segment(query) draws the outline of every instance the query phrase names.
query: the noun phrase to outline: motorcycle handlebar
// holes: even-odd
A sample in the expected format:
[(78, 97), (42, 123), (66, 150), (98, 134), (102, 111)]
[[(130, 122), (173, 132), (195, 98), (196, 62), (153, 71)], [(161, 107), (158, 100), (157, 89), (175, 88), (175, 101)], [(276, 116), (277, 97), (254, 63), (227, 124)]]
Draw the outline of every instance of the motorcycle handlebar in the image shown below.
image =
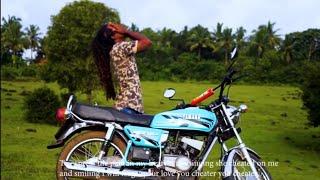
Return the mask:
[(221, 84), (214, 88), (210, 88), (197, 97), (192, 100), (190, 104), (193, 106), (195, 106), (208, 98), (214, 94), (215, 90), (221, 87), (224, 87), (225, 84), (230, 84), (232, 81), (232, 77), (236, 72), (235, 70), (231, 69), (230, 69), (228, 74), (226, 75), (224, 79), (221, 83)]
[[(236, 62), (235, 60), (231, 62), (231, 63), (227, 69), (227, 74), (224, 78), (222, 82), (217, 87), (208, 89), (199, 96), (195, 98), (191, 101), (190, 105), (195, 106), (209, 97), (214, 94), (215, 90), (219, 88), (220, 88), (220, 92), (219, 99), (221, 100), (223, 96), (223, 92), (226, 85), (229, 85), (236, 80), (240, 78), (240, 77), (233, 79), (232, 80), (233, 75), (238, 71), (236, 71), (232, 68), (235, 62)], [(235, 48), (232, 53), (233, 53), (232, 58), (233, 59), (236, 57), (237, 52), (237, 48)], [(234, 53), (235, 51), (235, 55)]]
[(199, 96), (193, 99), (190, 104), (194, 106), (195, 106), (201, 102), (208, 98), (214, 94), (214, 90), (215, 89), (211, 88), (209, 89), (204, 92)]

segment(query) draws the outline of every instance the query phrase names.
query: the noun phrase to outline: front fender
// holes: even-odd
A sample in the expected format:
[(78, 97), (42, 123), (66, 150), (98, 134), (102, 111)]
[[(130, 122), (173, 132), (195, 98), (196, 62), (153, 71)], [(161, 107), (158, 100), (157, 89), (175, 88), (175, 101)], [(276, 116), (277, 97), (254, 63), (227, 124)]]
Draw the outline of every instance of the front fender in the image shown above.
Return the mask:
[[(233, 159), (236, 154), (240, 154), (238, 155), (243, 156), (239, 147), (236, 147), (231, 149), (223, 156), (222, 161), (222, 166), (221, 170), (223, 178), (225, 180), (229, 179), (233, 172)], [(260, 159), (262, 158), (253, 150), (249, 148), (246, 148), (249, 154), (256, 156), (259, 160)]]

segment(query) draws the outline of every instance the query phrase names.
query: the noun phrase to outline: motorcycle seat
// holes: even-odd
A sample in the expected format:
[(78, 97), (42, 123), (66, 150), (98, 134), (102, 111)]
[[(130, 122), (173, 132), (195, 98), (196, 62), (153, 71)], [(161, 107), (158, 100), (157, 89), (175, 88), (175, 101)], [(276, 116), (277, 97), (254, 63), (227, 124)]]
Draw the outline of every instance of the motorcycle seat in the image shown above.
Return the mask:
[(78, 103), (74, 103), (71, 111), (81, 118), (85, 120), (90, 120), (106, 122), (115, 122), (121, 124), (129, 124), (134, 125), (149, 126), (154, 116), (150, 115), (140, 114), (130, 114), (123, 112), (111, 107), (107, 107), (95, 106), (87, 105)]

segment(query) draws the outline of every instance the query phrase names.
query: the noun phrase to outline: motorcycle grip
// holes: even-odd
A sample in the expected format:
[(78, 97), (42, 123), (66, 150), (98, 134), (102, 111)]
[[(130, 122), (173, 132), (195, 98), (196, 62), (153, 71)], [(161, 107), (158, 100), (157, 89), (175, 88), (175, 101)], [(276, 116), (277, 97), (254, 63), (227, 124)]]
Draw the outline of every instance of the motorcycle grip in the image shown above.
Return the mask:
[(214, 94), (214, 92), (213, 88), (211, 88), (207, 90), (199, 96), (193, 99), (190, 104), (194, 106), (195, 106), (209, 97)]

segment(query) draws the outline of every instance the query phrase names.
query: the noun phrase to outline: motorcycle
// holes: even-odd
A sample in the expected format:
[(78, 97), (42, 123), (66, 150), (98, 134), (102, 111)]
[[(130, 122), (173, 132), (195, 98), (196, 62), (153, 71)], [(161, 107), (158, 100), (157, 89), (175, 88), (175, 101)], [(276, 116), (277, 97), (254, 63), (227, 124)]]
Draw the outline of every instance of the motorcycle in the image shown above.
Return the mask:
[[(110, 179), (117, 177), (152, 178), (160, 178), (164, 176), (198, 178), (203, 175), (203, 169), (214, 146), (218, 142), (221, 146), (221, 168), (218, 174), (221, 178), (229, 180), (244, 179), (270, 180), (272, 179), (262, 159), (256, 152), (245, 145), (240, 136), (241, 128), (236, 126), (240, 119), (240, 114), (247, 111), (247, 106), (243, 104), (238, 107), (229, 105), (229, 87), (226, 95), (223, 91), (239, 78), (232, 78), (236, 72), (233, 67), (237, 53), (237, 47), (231, 53), (231, 62), (226, 75), (220, 84), (214, 88), (210, 88), (202, 94), (187, 104), (182, 100), (174, 109), (153, 115), (148, 115), (131, 112), (123, 112), (110, 107), (92, 106), (78, 103), (73, 95), (69, 98), (66, 108), (57, 109), (56, 119), (63, 124), (55, 135), (56, 142), (46, 147), (50, 149), (64, 146), (59, 156), (56, 168), (56, 179), (65, 179), (77, 177), (84, 178), (97, 178), (106, 177)], [(203, 101), (214, 94), (220, 88), (219, 98), (208, 105), (198, 105)], [(181, 101), (173, 98), (176, 91), (172, 88), (167, 88), (163, 95), (170, 100)], [(233, 138), (239, 143), (234, 147), (228, 148), (225, 142)]]

